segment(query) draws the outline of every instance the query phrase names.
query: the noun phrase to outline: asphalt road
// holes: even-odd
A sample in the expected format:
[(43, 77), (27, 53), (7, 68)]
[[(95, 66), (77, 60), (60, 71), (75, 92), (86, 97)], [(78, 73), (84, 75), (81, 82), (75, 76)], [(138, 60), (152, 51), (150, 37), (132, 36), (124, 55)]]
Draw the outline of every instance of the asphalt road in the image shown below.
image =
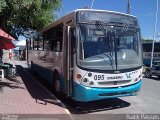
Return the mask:
[[(141, 89), (141, 90), (138, 96), (125, 97), (112, 99), (103, 100), (91, 102), (83, 103), (79, 103), (79, 102), (75, 104), (74, 102), (68, 99), (62, 98), (59, 99), (65, 104), (75, 120), (121, 120), (130, 119), (128, 120), (135, 119), (142, 119), (141, 116), (128, 116), (131, 114), (159, 114), (158, 116), (156, 115), (155, 118), (152, 117), (154, 120), (157, 118), (156, 120), (160, 120), (160, 81), (157, 77), (152, 77), (151, 79), (145, 78), (143, 78), (143, 83)], [(151, 118), (147, 118), (144, 120), (151, 120)], [(80, 109), (76, 109), (76, 107), (80, 107)], [(39, 78), (35, 78), (38, 80), (39, 82)], [(44, 83), (40, 81), (42, 84)]]

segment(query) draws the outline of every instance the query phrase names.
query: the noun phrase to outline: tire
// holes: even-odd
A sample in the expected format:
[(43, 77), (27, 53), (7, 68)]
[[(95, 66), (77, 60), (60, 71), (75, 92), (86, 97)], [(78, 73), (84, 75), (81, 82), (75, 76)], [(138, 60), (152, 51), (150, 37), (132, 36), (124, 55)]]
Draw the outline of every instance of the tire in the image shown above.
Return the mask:
[(160, 79), (160, 75), (158, 75), (159, 80)]
[(34, 72), (34, 68), (33, 61), (31, 61), (31, 74), (32, 74), (36, 73)]
[(146, 70), (145, 75), (146, 78), (150, 78), (152, 75), (151, 71), (150, 70)]
[(59, 96), (61, 93), (61, 84), (59, 75), (57, 71), (55, 73), (54, 71), (53, 78), (53, 91), (55, 94)]

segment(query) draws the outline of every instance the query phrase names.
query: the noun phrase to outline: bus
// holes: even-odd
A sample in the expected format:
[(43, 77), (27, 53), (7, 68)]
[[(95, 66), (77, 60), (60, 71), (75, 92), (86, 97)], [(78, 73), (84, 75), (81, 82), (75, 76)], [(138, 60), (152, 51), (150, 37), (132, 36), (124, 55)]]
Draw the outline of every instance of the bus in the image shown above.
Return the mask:
[[(152, 48), (152, 42), (142, 42), (143, 52), (143, 61), (144, 65), (149, 67), (151, 62)], [(160, 60), (160, 42), (155, 42), (154, 44), (154, 48), (153, 61), (158, 60)]]
[(53, 88), (53, 92), (58, 95), (63, 94), (67, 97), (69, 97), (76, 101), (86, 102), (104, 99), (121, 97), (128, 96), (134, 96), (138, 95), (141, 87), (142, 81), (142, 47), (140, 29), (138, 22), (136, 17), (128, 14), (118, 12), (103, 10), (78, 9), (71, 12), (59, 19), (41, 29), (35, 37), (29, 39), (27, 43), (27, 61), (31, 71), (35, 72), (39, 75)]

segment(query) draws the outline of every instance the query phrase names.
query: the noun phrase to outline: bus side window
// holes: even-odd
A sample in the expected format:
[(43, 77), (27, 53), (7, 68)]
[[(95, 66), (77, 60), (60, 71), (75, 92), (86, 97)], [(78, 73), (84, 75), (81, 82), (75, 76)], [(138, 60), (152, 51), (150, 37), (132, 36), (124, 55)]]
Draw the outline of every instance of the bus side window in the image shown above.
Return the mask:
[(61, 23), (60, 25), (56, 27), (53, 33), (52, 41), (51, 45), (52, 43), (51, 47), (52, 45), (51, 50), (52, 50), (56, 52), (61, 52), (62, 51), (62, 47), (63, 35), (63, 27)]
[(63, 33), (63, 25), (61, 24), (49, 30), (44, 33), (43, 34), (43, 40), (38, 42), (40, 43), (39, 44), (40, 48), (42, 47), (43, 48), (42, 46), (44, 46), (44, 50), (50, 50), (56, 52), (61, 52), (62, 50)]
[(43, 42), (44, 46), (44, 50), (51, 50), (51, 40), (52, 36), (51, 35), (51, 30), (47, 31), (46, 33), (44, 33), (43, 37), (43, 41), (44, 43)]
[(44, 43), (44, 50), (50, 50), (50, 45), (49, 40), (46, 40), (45, 38)]

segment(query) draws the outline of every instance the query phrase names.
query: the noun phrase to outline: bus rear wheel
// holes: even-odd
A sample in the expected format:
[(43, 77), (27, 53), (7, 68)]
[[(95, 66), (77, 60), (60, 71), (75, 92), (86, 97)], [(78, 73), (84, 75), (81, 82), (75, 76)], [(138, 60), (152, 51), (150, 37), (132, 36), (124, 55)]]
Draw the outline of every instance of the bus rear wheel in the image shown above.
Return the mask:
[(60, 91), (60, 81), (59, 80), (55, 80), (54, 85), (54, 89), (56, 93), (59, 93)]
[(31, 61), (31, 74), (34, 74), (34, 70), (33, 61)]

